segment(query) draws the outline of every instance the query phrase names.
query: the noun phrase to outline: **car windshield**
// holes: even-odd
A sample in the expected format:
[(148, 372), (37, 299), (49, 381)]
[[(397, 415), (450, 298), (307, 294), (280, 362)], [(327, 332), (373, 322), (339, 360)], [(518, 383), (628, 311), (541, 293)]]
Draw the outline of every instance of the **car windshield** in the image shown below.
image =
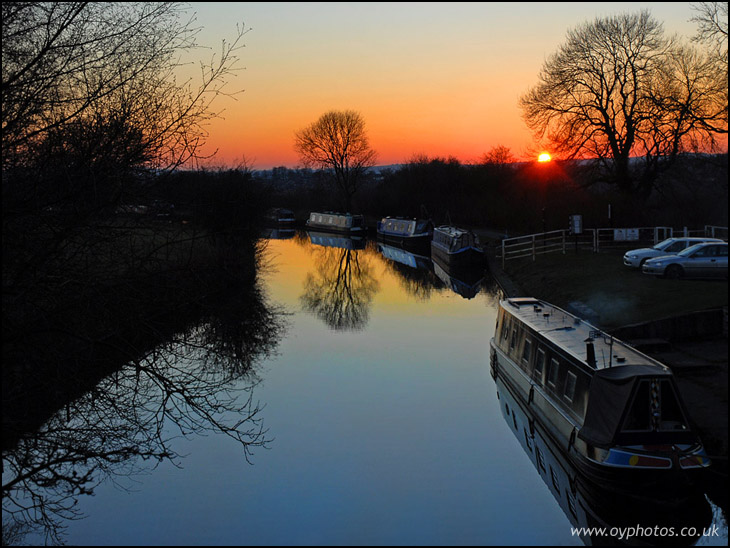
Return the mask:
[(686, 248), (677, 254), (679, 256), (691, 256), (699, 248), (703, 246), (703, 244), (699, 243)]
[(663, 250), (671, 244), (674, 240), (671, 238), (669, 238), (653, 246), (653, 249), (658, 250)]

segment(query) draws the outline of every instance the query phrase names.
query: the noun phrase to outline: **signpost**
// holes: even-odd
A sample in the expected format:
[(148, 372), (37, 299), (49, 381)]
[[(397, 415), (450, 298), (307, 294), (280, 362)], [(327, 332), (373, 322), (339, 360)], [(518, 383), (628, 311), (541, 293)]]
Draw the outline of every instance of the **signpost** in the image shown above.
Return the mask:
[(578, 235), (583, 234), (583, 226), (582, 215), (571, 215), (569, 218), (569, 228), (570, 234), (574, 235), (575, 249), (576, 255), (578, 252)]

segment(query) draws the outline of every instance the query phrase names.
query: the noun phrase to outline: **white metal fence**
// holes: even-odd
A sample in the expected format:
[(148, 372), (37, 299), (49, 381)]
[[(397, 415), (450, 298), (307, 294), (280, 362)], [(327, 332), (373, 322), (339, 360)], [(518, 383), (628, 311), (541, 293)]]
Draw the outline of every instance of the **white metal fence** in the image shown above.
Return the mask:
[(728, 236), (728, 227), (707, 225), (702, 229), (690, 230), (686, 227), (676, 230), (671, 227), (643, 227), (586, 229), (580, 234), (574, 235), (567, 230), (560, 230), (502, 239), (501, 244), (501, 259), (503, 268), (507, 260), (529, 257), (534, 261), (538, 255), (559, 252), (564, 254), (569, 250), (588, 250), (595, 252), (605, 249), (631, 247), (652, 246), (668, 237), (695, 236), (703, 236), (721, 238), (727, 240)]

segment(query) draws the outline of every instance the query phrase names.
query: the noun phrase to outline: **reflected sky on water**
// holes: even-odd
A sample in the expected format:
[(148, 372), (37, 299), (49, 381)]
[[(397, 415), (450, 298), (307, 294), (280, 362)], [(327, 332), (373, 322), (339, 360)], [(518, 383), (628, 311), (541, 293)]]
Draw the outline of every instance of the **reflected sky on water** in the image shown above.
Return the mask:
[(263, 283), (268, 300), (285, 310), (287, 326), (274, 354), (257, 364), (253, 400), (257, 403), (269, 443), (254, 448), (248, 465), (240, 445), (225, 435), (194, 436), (174, 441), (179, 467), (166, 461), (142, 466), (144, 473), (101, 484), (93, 496), (80, 497), (78, 505), (87, 518), (69, 524), (66, 540), (73, 545), (207, 544), (264, 545), (443, 544), (496, 545), (584, 545), (571, 534), (571, 524), (503, 418), (489, 369), (489, 342), (495, 326), (497, 295), (487, 276), (474, 294), (472, 278), (468, 295), (456, 293), (454, 285), (424, 267), (424, 261), (400, 262), (370, 241), (365, 246), (325, 245), (301, 232), (292, 238), (269, 240)]

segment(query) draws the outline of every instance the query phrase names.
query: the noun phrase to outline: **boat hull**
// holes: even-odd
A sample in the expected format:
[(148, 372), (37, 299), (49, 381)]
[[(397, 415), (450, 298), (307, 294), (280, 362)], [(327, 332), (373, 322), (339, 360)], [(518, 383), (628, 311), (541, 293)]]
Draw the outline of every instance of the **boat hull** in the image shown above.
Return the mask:
[(382, 242), (410, 249), (427, 249), (430, 243), (432, 235), (430, 233), (426, 233), (413, 235), (402, 235), (380, 231), (377, 231), (377, 238)]
[(431, 245), (431, 254), (433, 259), (438, 261), (453, 268), (464, 268), (482, 266), (485, 262), (484, 251), (476, 247), (467, 247), (454, 252), (448, 250), (432, 240)]
[[(581, 426), (580, 422), (555, 406), (541, 387), (533, 382), (524, 371), (497, 347), (493, 338), (490, 342), (490, 372), (495, 381), (498, 376), (512, 396), (524, 407), (530, 410), (536, 424), (530, 426), (539, 426), (556, 446), (564, 450), (577, 470), (589, 481), (608, 489), (620, 490), (638, 486), (642, 486), (648, 489), (672, 492), (696, 486), (701, 480), (705, 468), (683, 469), (678, 465), (676, 455), (669, 468), (646, 468), (608, 465), (597, 461), (592, 456), (594, 449), (577, 436)], [(622, 448), (611, 448), (616, 451)]]
[(364, 235), (366, 230), (362, 227), (341, 227), (329, 225), (324, 225), (316, 223), (311, 223), (307, 220), (306, 225), (307, 229), (316, 231), (321, 232), (325, 232), (341, 234), (358, 235)]

